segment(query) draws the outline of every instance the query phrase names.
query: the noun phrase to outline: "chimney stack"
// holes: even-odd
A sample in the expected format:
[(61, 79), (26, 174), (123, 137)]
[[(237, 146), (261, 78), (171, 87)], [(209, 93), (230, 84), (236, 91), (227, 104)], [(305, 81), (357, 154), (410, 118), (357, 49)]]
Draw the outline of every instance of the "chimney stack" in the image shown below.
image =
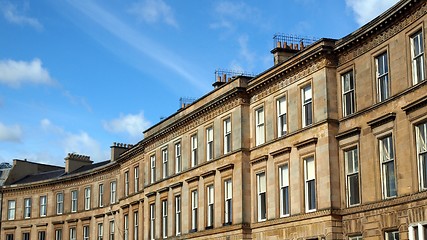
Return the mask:
[(218, 88), (223, 85), (227, 82), (227, 75), (224, 73), (222, 77), (218, 74), (216, 80), (212, 85), (214, 88), (214, 89)]
[[(288, 46), (287, 42), (283, 42), (283, 46), (281, 41), (277, 41), (276, 47), (272, 50), (271, 51), (274, 57), (274, 65), (277, 65), (283, 62), (284, 62), (301, 50), (304, 48), (302, 46), (301, 49), (298, 49), (298, 44), (289, 43), (291, 44), (289, 45)], [(300, 45), (303, 46), (303, 44)]]
[(120, 156), (122, 154), (129, 149), (133, 147), (133, 145), (131, 144), (126, 144), (113, 142), (113, 146), (109, 147), (111, 148), (111, 162), (113, 162), (117, 160)]
[(66, 173), (70, 173), (74, 171), (83, 166), (90, 165), (94, 162), (92, 161), (91, 161), (89, 156), (81, 155), (73, 153), (68, 153), (67, 157), (65, 159), (65, 171)]

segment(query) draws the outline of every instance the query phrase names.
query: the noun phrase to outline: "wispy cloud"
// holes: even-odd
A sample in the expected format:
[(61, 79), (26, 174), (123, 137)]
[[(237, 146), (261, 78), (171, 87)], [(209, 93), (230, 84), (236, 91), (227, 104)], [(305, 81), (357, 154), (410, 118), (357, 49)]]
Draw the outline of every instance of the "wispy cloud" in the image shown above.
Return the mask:
[(21, 126), (17, 124), (13, 125), (6, 125), (0, 122), (0, 141), (9, 142), (20, 142), (22, 137), (22, 130)]
[(70, 91), (64, 90), (63, 93), (64, 96), (69, 100), (71, 104), (76, 105), (80, 105), (84, 107), (88, 112), (92, 112), (92, 108), (86, 100), (86, 98), (81, 96), (75, 95), (73, 95)]
[(36, 58), (30, 62), (23, 61), (7, 60), (0, 60), (0, 84), (4, 84), (8, 85), (12, 87), (18, 87), (22, 84), (26, 83), (43, 84), (51, 84), (55, 82), (51, 77), (47, 69), (43, 68), (41, 60)]
[(25, 15), (26, 9), (27, 11), (29, 7), (28, 3), (24, 5), (24, 9), (21, 11), (19, 11), (17, 5), (13, 5), (12, 3), (8, 2), (0, 2), (0, 7), (4, 17), (8, 22), (19, 25), (27, 25), (32, 27), (39, 31), (43, 29), (43, 25), (35, 18), (29, 17)]
[(389, 8), (399, 0), (346, 0), (346, 5), (352, 9), (356, 16), (356, 21), (360, 26), (367, 23), (368, 22), (384, 11)]
[[(206, 84), (193, 74), (195, 67), (187, 63), (173, 52), (171, 49), (167, 49), (161, 45), (158, 44), (146, 37), (131, 27), (115, 15), (109, 12), (94, 2), (90, 1), (67, 1), (71, 5), (81, 13), (90, 19), (118, 39), (124, 42), (136, 52), (145, 55), (164, 66), (168, 69), (171, 70), (181, 77), (188, 83), (200, 91), (204, 92), (210, 89)], [(114, 48), (117, 46), (108, 46)]]
[(141, 112), (137, 114), (126, 114), (128, 115), (121, 114), (118, 118), (108, 121), (104, 122), (103, 127), (108, 131), (114, 133), (125, 133), (129, 134), (132, 138), (138, 137), (140, 138), (143, 131), (148, 128), (151, 124), (148, 120), (144, 118), (143, 112)]
[(252, 7), (248, 5), (244, 2), (230, 1), (222, 1), (215, 4), (214, 9), (214, 14), (215, 18), (216, 18), (214, 22), (210, 24), (210, 27), (214, 29), (220, 29), (233, 30), (237, 28), (237, 22), (248, 22), (257, 25), (261, 27), (262, 21), (258, 21), (262, 18), (261, 13), (257, 8)]
[(139, 20), (144, 22), (151, 23), (163, 22), (169, 25), (177, 28), (178, 24), (175, 18), (172, 8), (162, 0), (145, 0), (143, 1), (134, 3), (128, 10), (131, 14), (135, 15)]
[(51, 135), (50, 138), (54, 139), (57, 144), (64, 150), (64, 154), (75, 152), (80, 154), (89, 155), (92, 160), (105, 160), (108, 156), (107, 151), (102, 151), (99, 143), (94, 139), (85, 131), (80, 131), (76, 133), (67, 131), (63, 129), (63, 128), (52, 123), (49, 119), (45, 118), (40, 121), (40, 128), (47, 133)]
[(248, 35), (244, 34), (237, 38), (237, 43), (239, 47), (238, 50), (237, 58), (233, 60), (232, 61), (230, 65), (231, 69), (238, 72), (244, 72), (251, 73), (255, 66), (255, 60), (259, 60), (255, 51), (251, 50), (249, 46), (249, 39)]

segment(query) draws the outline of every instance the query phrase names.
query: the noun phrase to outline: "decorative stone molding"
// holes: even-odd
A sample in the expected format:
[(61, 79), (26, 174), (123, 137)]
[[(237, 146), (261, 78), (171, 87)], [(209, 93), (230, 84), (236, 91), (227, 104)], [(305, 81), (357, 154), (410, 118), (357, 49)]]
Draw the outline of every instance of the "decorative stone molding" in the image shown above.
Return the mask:
[(91, 221), (89, 220), (93, 217), (90, 216), (86, 216), (88, 217), (84, 217), (80, 218), (80, 221)]
[(234, 168), (234, 164), (227, 164), (229, 165), (225, 165), (216, 169), (220, 172), (221, 172), (232, 169)]
[(261, 156), (256, 158), (252, 160), (250, 160), (250, 162), (252, 165), (260, 163), (268, 160), (268, 155), (263, 155)]
[(194, 176), (192, 177), (191, 177), (185, 180), (187, 183), (192, 183), (190, 182), (198, 181), (200, 177), (198, 176)]
[(158, 193), (155, 191), (151, 192), (150, 192), (146, 194), (146, 197), (149, 198), (156, 195)]
[(175, 183), (169, 186), (171, 189), (176, 189), (174, 188), (182, 187), (183, 183), (182, 182), (178, 182), (176, 183)]
[(212, 170), (210, 171), (209, 171), (200, 175), (200, 177), (205, 178), (207, 178), (208, 177), (216, 174), (216, 170)]
[(186, 132), (190, 131), (218, 116), (240, 105), (247, 103), (246, 96), (246, 89), (239, 87), (234, 89), (229, 92), (224, 94), (213, 101), (208, 105), (202, 106), (197, 110), (182, 119), (173, 123), (154, 134), (150, 136), (143, 140), (143, 144), (144, 144), (147, 151), (150, 151), (182, 135)]
[(103, 213), (99, 214), (98, 214), (94, 216), (95, 219), (102, 218), (106, 215)]
[(425, 106), (427, 106), (427, 96), (424, 96), (402, 107), (401, 109), (407, 113), (405, 114), (407, 114)]
[(44, 227), (48, 226), (48, 223), (40, 223), (36, 224), (36, 227)]
[[(27, 225), (20, 226), (21, 229), (31, 228), (33, 225), (31, 224)], [(52, 222), (53, 225), (59, 224), (63, 224), (65, 222), (63, 221), (58, 221), (56, 222)]]
[(69, 223), (74, 223), (78, 221), (78, 219), (67, 219), (66, 222)]
[(156, 192), (159, 194), (163, 193), (164, 192), (169, 191), (169, 187), (164, 187), (160, 189)]
[(295, 146), (298, 150), (302, 148), (310, 145), (314, 145), (316, 144), (318, 139), (317, 137), (312, 137), (314, 138), (310, 138), (306, 140), (295, 143)]
[(122, 209), (128, 209), (130, 205), (131, 204), (123, 204), (123, 205), (119, 207)]
[[(383, 32), (379, 33), (374, 37), (372, 37), (368, 40), (364, 40), (362, 35), (363, 41), (360, 42), (358, 47), (339, 55), (338, 60), (338, 65), (342, 65), (364, 54), (383, 43), (391, 38), (403, 30), (408, 26), (419, 19), (426, 14), (427, 10), (427, 5), (425, 2), (421, 7), (417, 8), (415, 12), (410, 15), (405, 17), (405, 18), (395, 22), (393, 26), (386, 28)], [(370, 32), (365, 34), (373, 33), (372, 29)], [(395, 18), (398, 16), (396, 15), (393, 17)], [(360, 44), (363, 42), (363, 45)], [(384, 25), (380, 25), (381, 27)]]
[(375, 128), (391, 121), (394, 121), (396, 116), (396, 113), (392, 112), (385, 115), (381, 116), (377, 118), (367, 122), (367, 123), (371, 128)]
[(285, 147), (283, 148), (269, 153), (272, 157), (276, 157), (284, 154), (290, 153), (292, 149), (291, 147)]
[[(301, 79), (327, 66), (335, 65), (331, 59), (323, 58), (311, 63), (307, 63), (306, 65), (302, 66), (298, 69), (294, 68), (284, 69), (281, 73), (277, 74), (265, 81), (264, 85), (255, 89), (259, 89), (257, 94), (253, 94), (250, 99), (250, 103), (253, 103), (268, 96), (277, 91), (284, 88)], [(283, 80), (267, 85), (267, 81), (268, 82), (272, 81), (277, 79), (275, 78), (279, 78)], [(250, 92), (250, 88), (248, 91)]]
[(356, 127), (351, 129), (350, 129), (346, 131), (339, 133), (334, 137), (338, 140), (339, 140), (350, 137), (355, 135), (359, 135), (361, 130), (361, 128), (360, 127)]
[(14, 230), (18, 227), (14, 226), (10, 226), (12, 227), (3, 227), (3, 230)]

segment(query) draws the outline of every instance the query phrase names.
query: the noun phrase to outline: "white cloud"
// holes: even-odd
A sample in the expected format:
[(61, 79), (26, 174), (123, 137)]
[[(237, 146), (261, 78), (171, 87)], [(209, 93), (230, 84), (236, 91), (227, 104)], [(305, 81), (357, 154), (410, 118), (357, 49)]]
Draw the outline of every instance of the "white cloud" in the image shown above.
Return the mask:
[(88, 112), (92, 112), (92, 110), (91, 106), (87, 103), (86, 98), (84, 98), (84, 97), (71, 94), (69, 91), (64, 91), (63, 94), (72, 104), (76, 105), (80, 105), (84, 107)]
[[(43, 29), (43, 25), (35, 18), (29, 17), (18, 11), (17, 6), (10, 3), (2, 3), (4, 4), (0, 4), (0, 7), (2, 11), (4, 18), (11, 23), (21, 25), (28, 25), (36, 29), (37, 30), (41, 30)], [(28, 8), (28, 5), (26, 5), (25, 8)]]
[(378, 15), (383, 12), (389, 8), (399, 0), (346, 0), (346, 5), (351, 8), (354, 13), (356, 14), (356, 21), (360, 26), (367, 23)]
[(20, 142), (22, 137), (22, 130), (21, 126), (16, 124), (14, 125), (6, 125), (0, 122), (0, 141), (11, 142)]
[(72, 152), (90, 156), (91, 160), (98, 161), (102, 161), (108, 159), (108, 151), (102, 151), (100, 144), (87, 133), (88, 132), (82, 131), (75, 133), (66, 131), (61, 127), (54, 124), (48, 119), (45, 118), (40, 121), (40, 125), (41, 129), (48, 133), (53, 134), (54, 144), (58, 144), (64, 151), (64, 156), (68, 153), (72, 153)]
[(30, 62), (23, 61), (7, 60), (0, 60), (0, 83), (8, 85), (14, 87), (18, 87), (23, 83), (46, 84), (51, 84), (55, 81), (51, 77), (47, 69), (43, 68), (41, 60), (36, 58)]
[(126, 133), (130, 135), (132, 137), (136, 137), (141, 136), (142, 132), (150, 126), (150, 122), (146, 120), (143, 114), (143, 112), (138, 113), (140, 114), (128, 114), (126, 115), (120, 114), (120, 117), (109, 121), (108, 122), (104, 122), (104, 127), (107, 131), (115, 133)]
[(173, 13), (172, 8), (162, 0), (144, 0), (146, 1), (134, 3), (129, 9), (129, 12), (135, 15), (139, 20), (144, 21), (150, 23), (156, 23), (162, 21), (167, 24), (174, 27), (179, 27)]

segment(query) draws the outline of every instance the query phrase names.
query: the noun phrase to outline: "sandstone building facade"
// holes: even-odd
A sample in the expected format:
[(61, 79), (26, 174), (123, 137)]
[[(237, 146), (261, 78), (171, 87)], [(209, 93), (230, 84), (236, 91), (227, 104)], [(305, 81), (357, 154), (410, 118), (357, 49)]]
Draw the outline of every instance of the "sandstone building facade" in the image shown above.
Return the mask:
[(111, 160), (93, 164), (87, 156), (68, 154), (64, 168), (16, 160), (1, 191), (1, 239), (59, 239), (81, 240), (94, 239), (324, 239), (388, 239), (427, 239), (427, 91), (425, 50), (427, 23), (427, 2), (419, 0), (403, 0), (361, 28), (339, 40), (321, 39), (307, 46), (279, 40), (273, 51), (275, 65), (255, 77), (235, 76), (231, 79), (220, 75), (214, 90), (144, 132), (144, 139), (134, 145), (114, 144), (111, 148)]

